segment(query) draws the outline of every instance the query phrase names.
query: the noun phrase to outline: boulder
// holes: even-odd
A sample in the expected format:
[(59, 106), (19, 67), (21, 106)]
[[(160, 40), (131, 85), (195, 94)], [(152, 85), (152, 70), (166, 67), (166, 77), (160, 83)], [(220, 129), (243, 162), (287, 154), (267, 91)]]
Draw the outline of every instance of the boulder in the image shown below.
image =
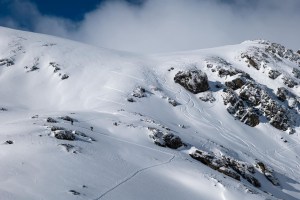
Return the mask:
[(281, 87), (277, 89), (276, 95), (279, 100), (283, 102), (284, 101), (287, 99), (287, 92), (288, 92), (285, 88)]
[(180, 71), (175, 75), (174, 79), (175, 83), (177, 83), (179, 84), (189, 91), (195, 94), (206, 91), (209, 89), (208, 79), (206, 73), (205, 73), (200, 70), (189, 70), (187, 71)]
[(58, 122), (54, 119), (50, 117), (48, 117), (46, 121), (49, 123), (56, 123)]
[(148, 129), (150, 132), (149, 136), (152, 140), (153, 138), (154, 143), (159, 146), (166, 147), (173, 149), (176, 149), (182, 146), (183, 144), (182, 140), (177, 136), (171, 133), (166, 133), (156, 128), (148, 127)]
[(270, 70), (268, 74), (269, 78), (274, 79), (275, 79), (282, 74), (280, 73), (282, 72), (280, 72), (276, 70)]
[(165, 145), (170, 148), (172, 149), (176, 149), (182, 146), (183, 144), (180, 138), (181, 137), (175, 136), (175, 135), (171, 133), (168, 133), (163, 136), (163, 140), (165, 141)]
[(71, 131), (63, 130), (55, 130), (57, 131), (53, 131), (54, 137), (61, 140), (68, 140), (72, 141), (75, 140), (75, 136)]
[(300, 70), (296, 68), (293, 68), (292, 74), (293, 72), (294, 77), (300, 79)]
[(135, 89), (134, 90), (132, 94), (132, 96), (139, 98), (142, 98), (147, 96), (146, 93), (146, 91), (143, 87), (139, 86)]
[(241, 88), (245, 83), (245, 81), (241, 78), (239, 77), (231, 81), (227, 82), (225, 82), (225, 85), (230, 88), (234, 90)]

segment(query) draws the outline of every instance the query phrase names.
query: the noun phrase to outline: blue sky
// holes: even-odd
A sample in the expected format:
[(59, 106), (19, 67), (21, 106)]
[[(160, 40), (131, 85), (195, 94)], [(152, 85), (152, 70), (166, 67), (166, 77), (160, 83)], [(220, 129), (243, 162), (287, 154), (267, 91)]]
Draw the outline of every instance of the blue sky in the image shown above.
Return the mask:
[(190, 50), (238, 43), (250, 39), (266, 39), (283, 44), (295, 50), (300, 49), (300, 28), (299, 24), (300, 18), (300, 0), (175, 0), (0, 0), (0, 26), (24, 30), (58, 36), (102, 47), (135, 52), (150, 53)]

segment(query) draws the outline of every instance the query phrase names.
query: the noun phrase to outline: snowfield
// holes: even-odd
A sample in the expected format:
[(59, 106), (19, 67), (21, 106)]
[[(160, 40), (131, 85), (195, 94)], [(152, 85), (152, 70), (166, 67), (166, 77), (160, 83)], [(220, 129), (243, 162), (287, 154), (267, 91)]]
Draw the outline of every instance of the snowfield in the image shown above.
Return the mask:
[[(138, 55), (130, 53), (98, 48), (75, 42), (50, 36), (14, 30), (0, 27), (0, 200), (56, 200), (81, 199), (87, 200), (148, 199), (165, 199), (246, 200), (275, 199), (296, 200), (300, 199), (300, 122), (299, 117), (300, 99), (299, 78), (297, 74), (300, 69), (300, 55), (274, 43), (266, 41), (247, 41), (237, 45), (202, 50), (155, 55)], [(209, 88), (207, 91), (194, 93), (189, 91), (187, 84), (191, 87), (198, 83), (197, 71), (199, 76), (207, 75)], [(174, 79), (180, 71), (186, 72), (186, 77), (180, 77), (183, 84), (175, 83)], [(191, 71), (195, 71), (191, 78), (187, 76)], [(285, 88), (282, 93), (277, 92), (280, 87)]]

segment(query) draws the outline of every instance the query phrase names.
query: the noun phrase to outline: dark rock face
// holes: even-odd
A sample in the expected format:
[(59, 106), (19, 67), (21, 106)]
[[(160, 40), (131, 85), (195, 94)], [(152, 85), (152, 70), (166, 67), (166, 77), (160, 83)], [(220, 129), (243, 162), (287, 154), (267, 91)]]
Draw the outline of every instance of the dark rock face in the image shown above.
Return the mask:
[(54, 119), (50, 117), (48, 117), (46, 121), (49, 123), (56, 123), (58, 122)]
[(209, 89), (208, 79), (206, 74), (200, 70), (191, 70), (187, 71), (181, 71), (176, 74), (174, 78), (175, 83), (177, 83), (179, 84), (189, 91), (195, 94), (206, 91)]
[(256, 163), (256, 167), (260, 169), (260, 170), (265, 176), (273, 185), (278, 186), (280, 185), (278, 179), (274, 177), (273, 173), (272, 175), (272, 170), (267, 167), (264, 163), (259, 161), (259, 162)]
[(246, 59), (246, 63), (247, 62), (249, 67), (251, 66), (258, 70), (260, 69), (260, 66), (257, 64), (260, 60), (255, 59), (257, 58), (257, 55), (251, 55), (253, 54), (249, 52), (245, 52), (241, 54), (241, 58), (242, 58)]
[(245, 81), (241, 78), (237, 78), (233, 80), (228, 82), (225, 82), (225, 85), (230, 88), (234, 90), (241, 88), (245, 83)]
[(294, 77), (300, 79), (300, 70), (296, 68), (293, 68), (292, 74), (293, 72)]
[(79, 193), (81, 192), (78, 192), (74, 190), (69, 190), (70, 193), (76, 196), (81, 194)]
[(72, 141), (75, 140), (75, 136), (71, 131), (63, 130), (55, 130), (57, 131), (53, 131), (55, 139), (56, 138), (62, 140), (68, 140)]
[[(288, 108), (282, 106), (269, 95), (266, 90), (262, 88), (258, 85), (252, 82), (249, 82), (242, 86), (239, 93), (237, 93), (233, 90), (229, 88), (225, 89), (223, 99), (225, 105), (228, 105), (227, 110), (232, 115), (237, 119), (246, 124), (253, 127), (259, 124), (259, 116), (264, 115), (271, 125), (280, 130), (286, 131), (293, 128), (294, 124), (293, 116)], [(284, 101), (288, 96), (291, 102), (289, 106), (297, 107), (298, 104), (296, 98), (291, 94), (287, 95), (287, 90), (283, 88), (279, 88), (277, 94), (278, 100)]]
[(171, 133), (165, 133), (160, 130), (156, 128), (147, 127), (150, 132), (149, 136), (152, 140), (153, 138), (154, 143), (159, 146), (173, 148), (171, 149), (176, 149), (182, 146), (183, 144), (182, 140), (177, 136)]
[(285, 88), (281, 87), (280, 89), (279, 87), (276, 93), (277, 98), (281, 101), (283, 102), (284, 101), (287, 99), (287, 92), (288, 92)]
[(300, 50), (298, 50), (297, 53), (300, 54)]
[(1, 111), (9, 111), (5, 108), (1, 107), (0, 110)]
[(61, 78), (63, 80), (64, 80), (69, 78), (69, 75), (65, 74), (63, 74)]
[(8, 140), (4, 143), (7, 144), (12, 144), (15, 143), (11, 140)]
[(147, 97), (146, 92), (146, 90), (142, 87), (138, 86), (140, 87), (138, 87), (135, 89), (134, 90), (132, 94), (132, 96), (139, 98)]
[(248, 112), (243, 118), (242, 120), (241, 118), (241, 121), (248, 125), (252, 127), (254, 127), (260, 123), (259, 117), (256, 113), (250, 112)]
[(77, 121), (77, 120), (68, 116), (63, 116), (59, 118), (66, 121), (68, 121), (72, 122)]
[(268, 74), (269, 78), (274, 79), (275, 79), (282, 74), (280, 73), (282, 72), (280, 72), (276, 70), (270, 70)]
[(176, 149), (182, 146), (183, 144), (181, 140), (178, 136), (173, 135), (172, 133), (167, 133), (169, 134), (165, 134), (163, 137), (164, 142), (165, 140), (165, 145), (170, 148), (172, 149)]
[(299, 84), (291, 78), (289, 77), (284, 76), (282, 79), (284, 84), (290, 88), (292, 88), (297, 85)]
[(179, 105), (179, 104), (176, 100), (169, 98), (168, 99), (168, 103), (175, 107)]
[(7, 66), (8, 67), (14, 65), (14, 60), (13, 59), (3, 58), (5, 59), (0, 59), (0, 66)]
[(193, 152), (189, 154), (192, 158), (197, 160), (211, 168), (239, 181), (240, 181), (242, 176), (245, 179), (254, 186), (257, 187), (261, 187), (260, 183), (252, 174), (256, 173), (255, 172), (254, 168), (246, 163), (241, 161), (236, 160), (225, 156), (219, 157), (213, 154), (203, 151), (197, 149)]

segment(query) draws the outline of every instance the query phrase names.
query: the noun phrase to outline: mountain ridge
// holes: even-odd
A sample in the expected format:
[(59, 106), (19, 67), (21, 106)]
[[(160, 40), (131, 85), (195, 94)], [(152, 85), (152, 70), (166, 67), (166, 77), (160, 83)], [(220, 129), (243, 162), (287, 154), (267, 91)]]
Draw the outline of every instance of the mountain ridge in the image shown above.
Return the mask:
[[(54, 37), (11, 30), (0, 28), (0, 80), (1, 84), (0, 113), (1, 125), (3, 132), (0, 136), (2, 142), (2, 168), (7, 171), (0, 173), (5, 178), (0, 184), (0, 194), (7, 199), (74, 199), (74, 195), (80, 199), (180, 199), (184, 198), (225, 199), (299, 199), (300, 189), (298, 169), (300, 165), (298, 155), (300, 151), (299, 104), (299, 79), (297, 71), (300, 66), (300, 55), (278, 44), (263, 40), (247, 41), (240, 44), (202, 50), (155, 55), (140, 55), (110, 50), (100, 49)], [(208, 84), (204, 91), (191, 91), (204, 83)], [(204, 73), (207, 77), (202, 80)]]

